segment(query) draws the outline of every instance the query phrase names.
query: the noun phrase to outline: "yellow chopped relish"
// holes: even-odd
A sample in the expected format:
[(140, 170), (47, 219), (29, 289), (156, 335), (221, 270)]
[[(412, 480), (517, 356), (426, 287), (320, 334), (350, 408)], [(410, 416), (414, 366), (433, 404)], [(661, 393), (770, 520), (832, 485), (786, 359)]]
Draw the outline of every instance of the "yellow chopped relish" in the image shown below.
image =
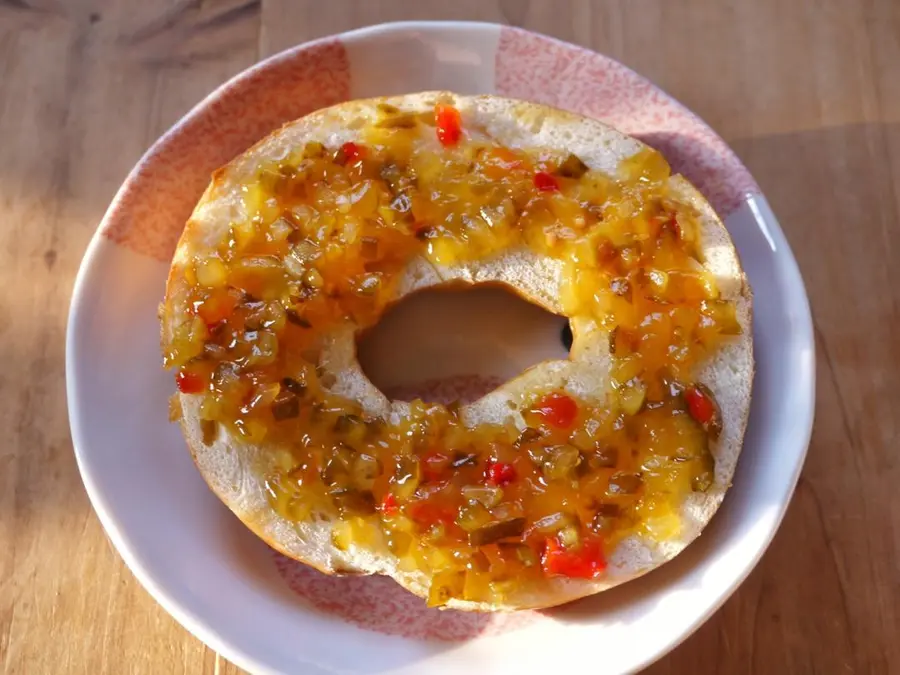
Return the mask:
[[(175, 369), (179, 391), (200, 396), (204, 442), (211, 443), (220, 425), (246, 442), (263, 443), (276, 455), (278, 470), (265, 478), (271, 504), (283, 517), (300, 522), (321, 514), (336, 515), (332, 541), (340, 548), (385, 546), (400, 558), (402, 568), (431, 575), (430, 605), (443, 605), (451, 598), (499, 601), (513, 588), (552, 576), (599, 578), (605, 573), (605, 553), (631, 533), (664, 540), (680, 533), (679, 508), (687, 494), (711, 487), (715, 467), (708, 440), (719, 432), (722, 423), (711, 393), (690, 375), (705, 355), (740, 330), (733, 305), (723, 300), (698, 258), (696, 214), (668, 192), (669, 167), (660, 155), (648, 148), (623, 161), (614, 177), (591, 170), (575, 155), (536, 149), (509, 149), (461, 126), (457, 110), (438, 104), (433, 114), (413, 114), (384, 105), (361, 141), (332, 148), (310, 141), (282, 160), (265, 163), (241, 189), (246, 217), (234, 222), (223, 241), (189, 261), (175, 287), (173, 305), (189, 312), (165, 344), (165, 365)], [(413, 256), (422, 255), (439, 264), (481, 258), (520, 245), (565, 261), (561, 302), (568, 317), (589, 317), (609, 333), (612, 368), (608, 404), (600, 408), (563, 391), (534, 391), (520, 404), (521, 422), (466, 428), (453, 407), (414, 401), (409, 416), (397, 422), (367, 415), (358, 403), (329, 393), (327, 375), (317, 365), (322, 336), (348, 321), (361, 328), (374, 324), (394, 294), (399, 275)]]

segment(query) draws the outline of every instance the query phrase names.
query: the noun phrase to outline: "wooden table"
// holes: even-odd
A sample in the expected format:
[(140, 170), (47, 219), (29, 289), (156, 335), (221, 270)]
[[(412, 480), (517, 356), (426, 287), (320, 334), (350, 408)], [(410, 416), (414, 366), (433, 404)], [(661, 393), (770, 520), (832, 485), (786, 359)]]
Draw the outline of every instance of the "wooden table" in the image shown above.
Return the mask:
[(372, 23), (403, 19), (476, 19), (521, 25), (608, 53), (656, 81), (717, 129), (747, 164), (771, 202), (799, 259), (814, 310), (818, 356), (818, 417), (806, 467), (784, 524), (761, 564), (720, 612), (649, 673), (900, 673), (900, 438), (896, 414), (900, 407), (900, 6), (896, 0), (709, 0), (501, 1), (121, 0), (0, 0), (0, 356), (0, 426), (6, 439), (0, 446), (0, 665), (5, 673), (233, 673), (238, 671), (188, 634), (141, 589), (105, 538), (81, 486), (68, 429), (64, 383), (64, 333), (71, 285), (84, 249), (119, 183), (150, 143), (214, 86), (262, 57), (308, 39)]

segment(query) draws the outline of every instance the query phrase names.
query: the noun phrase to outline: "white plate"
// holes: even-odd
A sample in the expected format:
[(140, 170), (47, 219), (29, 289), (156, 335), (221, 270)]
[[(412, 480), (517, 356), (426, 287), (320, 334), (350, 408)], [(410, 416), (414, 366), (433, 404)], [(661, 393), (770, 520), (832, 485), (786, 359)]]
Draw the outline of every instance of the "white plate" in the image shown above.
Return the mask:
[[(749, 174), (719, 137), (681, 105), (621, 64), (589, 51), (517, 29), (470, 23), (408, 23), (378, 26), (303, 45), (265, 61), (216, 90), (153, 146), (124, 183), (87, 251), (75, 287), (67, 339), (67, 379), (70, 420), (78, 462), (89, 496), (110, 538), (141, 583), (188, 630), (239, 666), (258, 673), (476, 672), (517, 674), (571, 669), (587, 658), (596, 672), (617, 673), (636, 670), (673, 648), (715, 611), (752, 569), (777, 530), (800, 472), (811, 431), (814, 397), (814, 352), (809, 306), (794, 258), (773, 215)], [(384, 579), (329, 579), (275, 555), (243, 527), (209, 491), (193, 465), (177, 428), (167, 422), (167, 398), (173, 388), (171, 375), (161, 371), (156, 313), (174, 244), (211, 171), (280, 124), (321, 106), (350, 98), (441, 88), (466, 93), (486, 92), (536, 100), (602, 118), (662, 149), (675, 167), (693, 180), (726, 218), (755, 292), (755, 341), (758, 366), (750, 424), (733, 488), (704, 536), (671, 563), (635, 582), (558, 610), (499, 616), (478, 616), (424, 609), (421, 602)], [(521, 322), (535, 318), (521, 308)], [(518, 368), (514, 357), (503, 368)]]

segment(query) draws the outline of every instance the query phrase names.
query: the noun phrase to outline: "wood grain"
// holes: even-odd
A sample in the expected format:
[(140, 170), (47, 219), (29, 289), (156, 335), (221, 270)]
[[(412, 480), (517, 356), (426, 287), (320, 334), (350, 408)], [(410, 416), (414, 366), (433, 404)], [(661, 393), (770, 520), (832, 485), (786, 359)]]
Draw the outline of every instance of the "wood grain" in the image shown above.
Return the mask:
[(0, 0), (0, 358), (0, 426), (7, 434), (0, 448), (0, 667), (6, 673), (239, 673), (183, 630), (141, 589), (109, 545), (80, 485), (68, 431), (64, 387), (64, 330), (72, 282), (85, 246), (113, 194), (131, 166), (158, 135), (217, 84), (260, 58), (301, 41), (371, 23), (403, 19), (474, 19), (515, 24), (606, 52), (654, 80), (704, 118), (734, 147), (758, 180), (780, 219), (804, 273), (814, 312), (818, 355), (817, 422), (806, 467), (784, 524), (761, 564), (725, 606), (688, 641), (647, 671), (655, 675), (689, 673), (900, 673), (900, 475), (897, 412), (900, 406), (900, 148), (900, 4), (892, 0), (737, 0), (641, 1), (400, 0), (261, 0)]

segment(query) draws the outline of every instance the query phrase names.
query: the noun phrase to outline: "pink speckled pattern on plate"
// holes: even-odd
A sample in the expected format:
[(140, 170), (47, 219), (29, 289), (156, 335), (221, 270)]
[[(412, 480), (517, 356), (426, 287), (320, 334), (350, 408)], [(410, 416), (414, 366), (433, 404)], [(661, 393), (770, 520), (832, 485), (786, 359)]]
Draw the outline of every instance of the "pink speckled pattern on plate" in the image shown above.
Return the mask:
[[(280, 125), (312, 111), (350, 98), (352, 65), (342, 41), (331, 39), (290, 50), (229, 82), (188, 115), (149, 152), (129, 178), (104, 223), (103, 234), (110, 241), (161, 262), (169, 261), (188, 216), (208, 183), (211, 173)], [(496, 94), (541, 102), (600, 119), (655, 146), (667, 156), (673, 167), (693, 181), (724, 217), (757, 188), (749, 174), (722, 140), (695, 116), (655, 86), (612, 59), (590, 51), (518, 29), (502, 28), (495, 60)], [(548, 619), (537, 612), (487, 616), (432, 609), (388, 579), (372, 577), (329, 577), (273, 552), (274, 565), (287, 585), (313, 607), (372, 631), (418, 639), (463, 640), (486, 634), (496, 634)], [(406, 387), (390, 393), (405, 400), (419, 395), (433, 401), (471, 400), (497, 387), (500, 381), (475, 375)]]
[(592, 51), (519, 29), (504, 27), (501, 32), (496, 61), (496, 88), (499, 95), (539, 102), (599, 119), (624, 132), (639, 138), (664, 154), (676, 172), (682, 173), (701, 191), (723, 218), (736, 208), (748, 195), (759, 192), (756, 183), (731, 149), (701, 120), (655, 85), (615, 60)]
[(408, 592), (390, 578), (378, 576), (329, 576), (273, 551), (273, 558), (277, 571), (291, 589), (318, 611), (334, 615), (357, 626), (371, 631), (408, 638), (457, 642), (482, 636), (497, 635), (532, 625), (537, 622), (552, 620), (537, 611), (485, 614), (426, 607), (425, 601)]

